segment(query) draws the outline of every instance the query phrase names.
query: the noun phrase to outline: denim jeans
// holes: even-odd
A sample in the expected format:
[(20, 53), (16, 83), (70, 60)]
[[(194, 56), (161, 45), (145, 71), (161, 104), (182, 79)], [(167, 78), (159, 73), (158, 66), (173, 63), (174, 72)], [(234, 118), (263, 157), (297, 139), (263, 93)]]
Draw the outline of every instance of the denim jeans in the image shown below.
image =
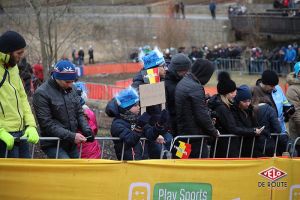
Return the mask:
[[(21, 140), (19, 141), (15, 141), (13, 149), (8, 151), (7, 156), (7, 158), (30, 158), (29, 147), (29, 145), (27, 141), (25, 140)], [(0, 157), (3, 158), (5, 157), (6, 151), (6, 145), (1, 139), (0, 142)], [(18, 131), (20, 132), (10, 132), (10, 134), (14, 137), (19, 138), (23, 136), (23, 131)]]
[[(79, 155), (78, 150), (76, 145), (75, 144), (71, 146), (73, 147), (67, 148), (69, 149), (65, 148), (59, 147), (58, 154), (57, 158), (60, 159), (79, 158)], [(49, 158), (56, 158), (57, 147), (48, 147), (46, 148), (42, 148), (42, 149), (48, 157)]]

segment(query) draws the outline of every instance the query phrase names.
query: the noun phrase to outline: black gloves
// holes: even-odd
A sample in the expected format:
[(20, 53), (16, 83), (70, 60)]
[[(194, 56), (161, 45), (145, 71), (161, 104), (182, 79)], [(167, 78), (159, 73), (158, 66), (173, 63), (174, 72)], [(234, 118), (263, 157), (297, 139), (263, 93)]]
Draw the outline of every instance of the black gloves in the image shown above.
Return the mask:
[(87, 135), (86, 133), (85, 136), (87, 140), (86, 142), (93, 142), (95, 137), (93, 133), (91, 132), (93, 131), (87, 131)]
[(284, 106), (283, 109), (284, 114), (283, 112), (284, 120), (286, 122), (288, 122), (291, 115), (293, 115), (295, 113), (295, 109), (294, 105), (289, 105), (291, 106)]
[(148, 124), (151, 117), (147, 112), (145, 112), (140, 116), (139, 116), (137, 120), (136, 127), (137, 129), (142, 130), (145, 125)]
[(87, 141), (85, 142), (93, 142), (95, 138), (94, 135), (91, 135), (86, 137)]

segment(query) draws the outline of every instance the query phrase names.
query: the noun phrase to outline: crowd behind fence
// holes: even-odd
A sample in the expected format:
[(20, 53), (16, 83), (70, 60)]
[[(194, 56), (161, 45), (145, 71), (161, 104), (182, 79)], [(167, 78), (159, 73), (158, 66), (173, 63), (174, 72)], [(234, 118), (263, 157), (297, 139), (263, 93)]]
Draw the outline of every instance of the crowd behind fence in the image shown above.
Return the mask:
[(293, 71), (293, 67), (296, 62), (290, 63), (286, 63), (282, 61), (276, 60), (268, 61), (270, 60), (262, 59), (255, 59), (257, 60), (249, 59), (226, 59), (220, 58), (213, 61), (215, 66), (217, 70), (223, 71), (227, 71), (240, 72), (240, 74), (261, 74), (263, 71), (268, 69), (276, 71), (278, 74), (283, 76)]
[[(201, 141), (199, 148), (200, 152), (199, 157), (200, 159), (202, 156), (202, 151), (205, 144), (206, 146), (205, 140), (211, 140), (212, 138), (206, 135), (187, 135), (183, 136), (178, 136), (173, 139), (171, 143), (170, 149), (161, 149), (160, 159), (168, 159), (175, 158), (172, 154), (176, 148), (176, 143), (181, 140), (187, 143), (190, 143), (190, 140), (200, 139)], [(223, 138), (227, 138), (228, 140), (226, 154), (226, 158), (229, 158), (230, 148), (232, 138), (240, 138), (241, 140), (239, 150), (239, 154), (238, 158), (242, 158), (242, 150), (244, 143), (244, 137), (235, 135), (222, 135), (214, 139), (214, 145), (207, 144), (209, 151), (210, 158), (219, 158), (216, 156), (218, 141)], [(101, 154), (100, 159), (109, 159), (116, 160), (116, 156), (109, 155), (114, 152), (112, 141), (121, 140), (117, 137), (94, 137), (100, 143), (101, 147)], [(285, 152), (288, 152), (291, 157), (297, 156), (296, 145), (300, 145), (300, 136), (292, 142), (287, 144)], [(58, 137), (40, 137), (40, 141), (46, 141), (53, 140), (57, 141), (57, 145), (56, 158), (58, 158), (58, 153), (61, 141)], [(270, 135), (275, 139), (275, 146), (273, 150), (273, 155), (276, 156), (278, 146), (278, 142), (280, 134), (274, 133)], [(35, 158), (35, 150), (39, 144), (30, 144), (31, 158)], [(251, 146), (251, 159), (253, 156), (255, 142), (256, 138), (254, 136)], [(122, 152), (121, 156), (121, 160), (123, 160), (124, 154), (125, 143), (123, 142)], [(265, 153), (267, 143), (267, 139), (265, 139), (263, 149), (263, 153)], [(143, 146), (147, 140), (146, 138), (140, 138)], [(82, 145), (80, 145), (79, 152), (79, 158), (81, 158)], [(26, 140), (26, 138), (15, 138), (15, 141)], [(8, 154), (8, 150), (6, 150), (5, 157), (6, 159)]]

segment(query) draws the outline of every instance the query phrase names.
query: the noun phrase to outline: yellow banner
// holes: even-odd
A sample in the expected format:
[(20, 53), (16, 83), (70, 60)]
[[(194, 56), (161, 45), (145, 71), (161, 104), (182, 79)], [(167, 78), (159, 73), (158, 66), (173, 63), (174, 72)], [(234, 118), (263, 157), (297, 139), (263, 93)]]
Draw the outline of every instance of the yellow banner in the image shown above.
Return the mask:
[[(0, 199), (16, 200), (20, 199), (37, 200), (80, 200), (161, 200), (244, 200), (289, 199), (290, 189), (295, 193), (300, 193), (300, 175), (299, 170), (300, 160), (294, 159), (285, 159), (271, 158), (269, 159), (229, 160), (152, 160), (124, 162), (105, 160), (70, 160), (0, 159)], [(294, 189), (290, 187), (296, 185)]]
[[(272, 199), (277, 200), (300, 200), (300, 159), (289, 159), (279, 158), (275, 160), (274, 165), (278, 168), (286, 172), (287, 174), (286, 176), (272, 183), (270, 183), (274, 186), (272, 189)], [(285, 185), (287, 186), (282, 186)]]

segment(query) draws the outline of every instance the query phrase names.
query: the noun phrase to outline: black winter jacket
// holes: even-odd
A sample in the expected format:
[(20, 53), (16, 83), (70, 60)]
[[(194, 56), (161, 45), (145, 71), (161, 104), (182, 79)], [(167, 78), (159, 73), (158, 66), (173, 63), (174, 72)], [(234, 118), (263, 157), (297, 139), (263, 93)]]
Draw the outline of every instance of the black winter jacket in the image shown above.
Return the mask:
[(209, 110), (206, 104), (205, 99), (205, 92), (203, 87), (197, 78), (193, 74), (189, 73), (176, 85), (175, 99), (176, 111), (177, 125), (177, 129), (178, 135), (209, 135), (213, 136), (217, 135), (217, 129), (213, 126), (212, 121), (209, 114)]
[[(209, 100), (208, 104), (209, 108), (216, 112), (217, 116), (217, 120), (216, 127), (220, 132), (222, 135), (231, 134), (243, 136), (253, 136), (255, 135), (254, 130), (253, 128), (247, 128), (243, 125), (239, 125), (236, 120), (232, 112), (233, 107), (228, 108), (221, 100), (220, 95), (215, 95)], [(239, 115), (238, 112), (237, 115)], [(247, 123), (249, 122), (244, 122)]]
[(168, 71), (167, 70), (165, 81), (166, 102), (166, 107), (169, 113), (170, 117), (170, 126), (172, 134), (175, 136), (177, 135), (177, 128), (176, 115), (175, 98), (175, 94), (176, 86), (179, 82), (181, 79), (173, 73), (175, 73), (176, 72)]
[[(154, 125), (157, 121), (160, 115), (161, 111), (161, 105), (152, 105), (154, 106), (150, 106), (146, 107), (146, 112), (151, 116), (150, 123), (152, 125)], [(143, 77), (141, 71), (136, 74), (137, 75), (133, 78), (133, 82), (131, 86), (137, 90), (137, 91), (139, 90), (139, 86), (143, 84), (146, 84), (143, 79)]]
[[(231, 108), (228, 107), (223, 103), (219, 94), (212, 96), (208, 103), (208, 105), (212, 110), (216, 112), (216, 118), (217, 118), (215, 126), (220, 131), (221, 135), (226, 135), (231, 134), (245, 136), (255, 135), (254, 133), (254, 129), (252, 128), (248, 128), (241, 126), (243, 125), (238, 125), (232, 113)], [(230, 143), (228, 138), (220, 138), (217, 145), (215, 155), (216, 153), (216, 157), (227, 157), (227, 152), (229, 157), (239, 157), (240, 148), (241, 142), (240, 138), (232, 137)], [(229, 150), (228, 153), (227, 149), (230, 144)]]
[(111, 133), (112, 137), (119, 137), (121, 140), (114, 140), (114, 146), (117, 158), (121, 161), (123, 142), (125, 143), (124, 154), (123, 160), (134, 160), (149, 159), (147, 154), (148, 150), (147, 142), (144, 146), (144, 150), (140, 138), (144, 137), (151, 141), (155, 141), (158, 136), (161, 132), (154, 127), (146, 124), (143, 129), (143, 133), (136, 132), (134, 129), (136, 124), (134, 122), (130, 122), (121, 118), (116, 101), (113, 98), (107, 105), (106, 109), (106, 113), (111, 117), (115, 117), (112, 123), (111, 128)]
[[(41, 136), (48, 137), (58, 137), (62, 139), (61, 144), (62, 147), (69, 147), (70, 145), (74, 145), (75, 135), (80, 129), (84, 136), (91, 136), (92, 132), (84, 116), (82, 108), (80, 104), (80, 98), (74, 89), (67, 92), (60, 87), (53, 78), (51, 78), (41, 85), (36, 91), (33, 97), (33, 105), (35, 110), (36, 116), (40, 126), (41, 132)], [(56, 141), (41, 141), (41, 145), (45, 147), (58, 145)]]

